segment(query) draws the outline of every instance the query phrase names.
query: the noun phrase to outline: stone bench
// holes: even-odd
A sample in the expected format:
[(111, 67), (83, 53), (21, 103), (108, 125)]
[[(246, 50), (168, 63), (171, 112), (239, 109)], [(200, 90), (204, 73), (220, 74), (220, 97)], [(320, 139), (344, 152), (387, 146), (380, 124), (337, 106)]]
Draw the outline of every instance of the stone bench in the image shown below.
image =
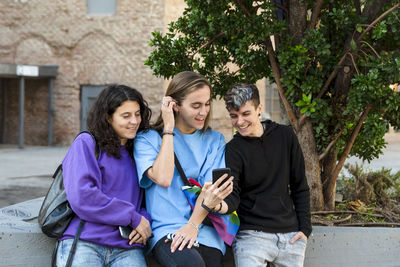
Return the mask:
[[(332, 227), (315, 226), (308, 242), (305, 263), (305, 267), (315, 267), (319, 266), (330, 267), (378, 266), (391, 267), (400, 266), (400, 228)], [(45, 267), (50, 266), (52, 253), (55, 240), (47, 237), (41, 232), (36, 219), (43, 198), (38, 198), (0, 209), (0, 266), (38, 266)], [(234, 266), (232, 252), (229, 248), (224, 258), (224, 266)], [(159, 266), (152, 257), (147, 257), (148, 266)]]

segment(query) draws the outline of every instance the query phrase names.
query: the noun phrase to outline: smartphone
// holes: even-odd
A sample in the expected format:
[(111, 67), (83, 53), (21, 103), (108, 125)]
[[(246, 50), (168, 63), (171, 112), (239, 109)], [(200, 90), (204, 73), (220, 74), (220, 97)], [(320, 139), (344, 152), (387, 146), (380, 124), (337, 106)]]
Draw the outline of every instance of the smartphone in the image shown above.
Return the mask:
[(124, 239), (129, 239), (129, 236), (130, 234), (133, 230), (134, 229), (130, 226), (119, 226), (119, 230), (121, 237), (126, 238)]
[(217, 169), (213, 169), (212, 173), (213, 179), (213, 183), (215, 183), (222, 175), (227, 174), (228, 174), (227, 176), (221, 184), (220, 182), (220, 187), (223, 184), (230, 178), (231, 174), (231, 169), (229, 168), (221, 168)]
[[(121, 237), (126, 238), (124, 239), (129, 239), (129, 236), (130, 234), (133, 230), (134, 229), (130, 226), (119, 226), (119, 230)], [(153, 232), (150, 236), (150, 238), (154, 237)]]

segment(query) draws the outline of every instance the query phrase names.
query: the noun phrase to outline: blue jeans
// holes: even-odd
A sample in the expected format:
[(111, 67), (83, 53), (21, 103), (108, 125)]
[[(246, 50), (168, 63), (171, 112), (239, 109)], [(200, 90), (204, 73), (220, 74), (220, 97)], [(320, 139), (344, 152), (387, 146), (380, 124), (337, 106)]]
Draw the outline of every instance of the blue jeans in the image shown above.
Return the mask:
[[(147, 265), (141, 248), (124, 249), (120, 248), (112, 248), (88, 242), (82, 240), (78, 240), (75, 253), (72, 262), (72, 266), (96, 267), (100, 266), (121, 267), (142, 267)], [(66, 265), (73, 239), (67, 239), (60, 242), (57, 252), (56, 261), (58, 267), (62, 267)]]
[(292, 237), (297, 234), (297, 232), (283, 233), (267, 233), (259, 231), (249, 230), (242, 230), (237, 234), (232, 246), (233, 250), (236, 267), (250, 267), (266, 266), (269, 262), (268, 266), (285, 267), (303, 267), (307, 240), (299, 239), (293, 244), (288, 243)]

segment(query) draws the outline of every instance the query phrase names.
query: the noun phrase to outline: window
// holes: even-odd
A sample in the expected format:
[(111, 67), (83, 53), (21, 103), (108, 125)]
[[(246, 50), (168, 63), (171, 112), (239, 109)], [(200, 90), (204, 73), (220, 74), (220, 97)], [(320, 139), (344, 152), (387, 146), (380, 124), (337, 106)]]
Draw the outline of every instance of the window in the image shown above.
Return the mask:
[(92, 15), (113, 15), (116, 13), (117, 1), (119, 0), (87, 0), (87, 14)]

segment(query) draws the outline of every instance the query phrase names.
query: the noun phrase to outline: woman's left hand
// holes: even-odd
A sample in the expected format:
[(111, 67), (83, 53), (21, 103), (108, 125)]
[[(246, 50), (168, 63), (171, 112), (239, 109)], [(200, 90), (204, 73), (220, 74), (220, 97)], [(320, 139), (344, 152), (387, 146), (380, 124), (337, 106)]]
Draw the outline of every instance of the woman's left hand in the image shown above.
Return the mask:
[(171, 244), (171, 251), (172, 253), (176, 251), (177, 248), (180, 252), (181, 251), (185, 248), (186, 245), (189, 249), (192, 248), (192, 247), (196, 240), (198, 235), (198, 231), (193, 226), (189, 224), (185, 224), (185, 225), (175, 232), (174, 231), (174, 235), (175, 235)]

